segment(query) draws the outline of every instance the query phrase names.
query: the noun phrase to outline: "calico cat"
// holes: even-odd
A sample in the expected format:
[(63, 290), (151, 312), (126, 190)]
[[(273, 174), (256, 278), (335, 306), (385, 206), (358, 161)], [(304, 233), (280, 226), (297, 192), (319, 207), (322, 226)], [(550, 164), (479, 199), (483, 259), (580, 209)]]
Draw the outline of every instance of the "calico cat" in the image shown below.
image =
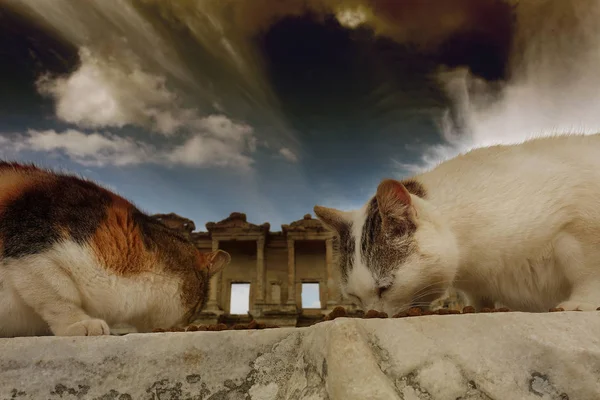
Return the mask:
[(496, 302), (518, 311), (541, 312), (557, 306), (567, 310), (596, 310), (600, 305), (600, 134), (590, 135), (565, 135), (532, 139), (516, 145), (499, 145), (476, 149), (444, 162), (432, 169), (404, 181), (385, 179), (379, 185), (375, 195), (359, 210), (345, 211), (315, 206), (315, 214), (325, 225), (337, 233), (342, 292), (363, 308), (384, 311), (391, 315), (413, 306), (426, 306), (452, 287), (466, 294), (475, 308), (490, 307)]
[(187, 239), (136, 208), (132, 203), (95, 183), (78, 177), (16, 163), (0, 162), (0, 337), (39, 335), (76, 336), (108, 335), (113, 324), (133, 325), (139, 332), (146, 332), (158, 327), (167, 327), (190, 321), (204, 305), (208, 296), (210, 278), (231, 262), (229, 254), (220, 250), (203, 254)]

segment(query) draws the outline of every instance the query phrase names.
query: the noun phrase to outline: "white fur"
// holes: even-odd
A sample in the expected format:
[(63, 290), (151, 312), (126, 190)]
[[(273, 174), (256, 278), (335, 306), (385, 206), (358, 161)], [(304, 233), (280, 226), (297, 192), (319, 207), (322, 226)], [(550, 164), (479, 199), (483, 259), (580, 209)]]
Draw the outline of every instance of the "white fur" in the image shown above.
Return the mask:
[[(569, 310), (594, 310), (600, 306), (600, 135), (564, 135), (537, 139), (515, 145), (480, 148), (447, 161), (430, 171), (415, 177), (427, 190), (427, 200), (411, 196), (417, 215), (417, 234), (418, 252), (397, 268), (394, 286), (380, 299), (375, 299), (374, 281), (358, 254), (345, 291), (357, 293), (368, 306), (391, 313), (403, 309), (415, 292), (428, 286), (435, 287), (436, 282), (448, 281), (438, 288), (440, 292), (452, 284), (471, 298), (474, 305), (480, 306), (486, 297), (517, 311), (546, 311), (554, 306)], [(353, 221), (364, 221), (365, 208), (353, 212)], [(354, 231), (359, 250), (361, 223)]]
[(134, 326), (140, 333), (156, 327), (169, 327), (179, 322), (185, 313), (180, 298), (180, 280), (176, 277), (163, 274), (145, 273), (138, 275), (133, 279), (112, 274), (99, 265), (90, 248), (69, 241), (56, 244), (46, 252), (14, 260), (3, 260), (0, 265), (0, 337), (40, 335), (96, 335), (109, 334), (109, 326), (124, 324)]
[(376, 288), (378, 284), (365, 264), (361, 262), (360, 247), (360, 240), (365, 221), (369, 203), (367, 202), (361, 209), (347, 214), (346, 219), (352, 223), (352, 235), (355, 240), (354, 265), (348, 276), (348, 282), (343, 292), (358, 301), (359, 305), (365, 310), (376, 309), (382, 309), (383, 305), (377, 295)]

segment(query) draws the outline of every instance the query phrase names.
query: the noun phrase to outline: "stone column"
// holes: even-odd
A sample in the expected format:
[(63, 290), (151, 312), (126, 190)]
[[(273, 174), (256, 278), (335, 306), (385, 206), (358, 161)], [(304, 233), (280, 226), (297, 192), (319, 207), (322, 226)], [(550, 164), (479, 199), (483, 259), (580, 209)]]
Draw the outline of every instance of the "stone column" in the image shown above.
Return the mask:
[(288, 295), (287, 304), (296, 306), (295, 284), (296, 278), (295, 252), (295, 241), (292, 239), (288, 239)]
[[(206, 311), (213, 311), (219, 309), (218, 304), (218, 300), (220, 289), (220, 285), (219, 285), (221, 278), (222, 271), (212, 277), (210, 282), (210, 286), (209, 299), (206, 306)], [(219, 239), (212, 239), (212, 251), (215, 251), (219, 249)]]
[(264, 252), (265, 242), (265, 236), (260, 236), (257, 240), (257, 255), (256, 259), (257, 265), (256, 273), (257, 272), (256, 282), (255, 303), (265, 303), (265, 284), (266, 280), (265, 271)]
[(333, 238), (325, 239), (326, 251), (326, 262), (327, 284), (327, 302), (328, 306), (337, 303), (336, 292), (337, 292), (335, 284), (334, 275), (334, 269), (335, 267), (333, 259)]

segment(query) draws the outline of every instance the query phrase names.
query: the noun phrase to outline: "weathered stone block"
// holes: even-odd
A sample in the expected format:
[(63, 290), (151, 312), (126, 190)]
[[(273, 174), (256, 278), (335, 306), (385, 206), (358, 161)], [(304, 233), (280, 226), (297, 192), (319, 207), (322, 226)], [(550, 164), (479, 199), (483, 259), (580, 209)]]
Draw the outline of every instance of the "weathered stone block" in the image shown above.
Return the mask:
[(498, 400), (595, 400), (600, 392), (600, 315), (594, 312), (565, 312), (534, 314), (503, 313), (424, 316), (400, 319), (356, 319), (340, 318), (305, 328), (288, 328), (250, 331), (164, 333), (103, 337), (61, 338), (55, 337), (0, 339), (0, 399), (209, 399), (213, 400), (230, 399), (325, 399)]

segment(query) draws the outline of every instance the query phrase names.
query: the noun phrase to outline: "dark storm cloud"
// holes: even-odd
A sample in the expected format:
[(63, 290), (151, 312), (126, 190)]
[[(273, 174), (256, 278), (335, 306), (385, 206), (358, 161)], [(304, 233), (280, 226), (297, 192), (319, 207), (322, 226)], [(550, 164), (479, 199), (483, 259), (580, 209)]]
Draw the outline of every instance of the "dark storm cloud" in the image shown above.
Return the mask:
[[(335, 181), (367, 181), (389, 169), (389, 158), (399, 152), (396, 162), (404, 169), (412, 167), (423, 154), (427, 165), (470, 146), (521, 140), (529, 135), (570, 128), (592, 129), (600, 126), (595, 110), (598, 62), (599, 14), (597, 0), (558, 1), (474, 0), (254, 0), (250, 1), (144, 0), (37, 1), (31, 0), (5, 0), (5, 4), (35, 26), (42, 26), (69, 47), (77, 49), (82, 66), (59, 85), (42, 86), (60, 105), (74, 87), (75, 79), (100, 70), (109, 92), (145, 93), (140, 88), (155, 88), (155, 95), (135, 95), (136, 99), (156, 99), (157, 107), (149, 108), (134, 101), (117, 103), (130, 106), (117, 115), (116, 123), (158, 123), (158, 115), (165, 132), (181, 117), (180, 110), (196, 109), (199, 117), (222, 110), (228, 117), (237, 118), (256, 128), (259, 146), (262, 142), (278, 156), (307, 167), (307, 180), (312, 181), (325, 171)], [(133, 69), (143, 78), (136, 87), (127, 87), (124, 79)], [(92, 119), (63, 114), (65, 120), (99, 122)], [(172, 95), (181, 101), (176, 110), (168, 107)], [(162, 113), (147, 115), (156, 108), (165, 107)]]
[(40, 104), (41, 99), (35, 87), (35, 81), (41, 75), (48, 72), (59, 74), (65, 74), (74, 70), (78, 62), (77, 48), (54, 34), (52, 30), (37, 23), (28, 16), (17, 13), (10, 8), (0, 8), (0, 57), (3, 61), (0, 65), (0, 78), (2, 82), (2, 89), (0, 93), (0, 114), (2, 118), (2, 125), (7, 126), (40, 113), (45, 109), (52, 110), (51, 102)]
[(596, 105), (600, 99), (597, 88), (600, 83), (600, 26), (597, 22), (600, 18), (600, 2), (593, 0), (539, 1), (515, 1), (515, 27), (507, 63), (506, 80), (495, 83), (486, 82), (471, 74), (466, 70), (443, 71), (438, 75), (447, 92), (453, 99), (454, 113), (460, 116), (461, 128), (448, 123), (444, 132), (449, 145), (433, 147), (424, 154), (426, 165), (435, 164), (437, 160), (453, 155), (468, 148), (503, 143), (515, 143), (530, 137), (567, 132), (593, 133), (600, 131), (600, 117)]
[[(445, 62), (452, 66), (467, 64), (487, 77), (496, 78), (503, 75), (503, 67), (507, 60), (513, 32), (514, 11), (510, 2), (499, 0), (456, 0), (448, 2), (433, 0), (412, 1), (408, 0), (256, 0), (249, 2), (230, 0), (215, 2), (200, 2), (189, 0), (166, 2), (158, 0), (143, 0), (139, 8), (160, 16), (162, 22), (167, 21), (174, 27), (185, 30), (214, 54), (228, 50), (231, 61), (256, 60), (257, 54), (248, 43), (255, 37), (265, 35), (284, 19), (305, 18), (309, 16), (317, 23), (326, 23), (333, 16), (342, 26), (352, 29), (359, 26), (368, 29), (376, 36), (383, 36), (401, 44), (417, 47), (422, 52), (436, 54), (441, 62)], [(213, 44), (220, 41), (222, 50)], [(496, 63), (486, 68), (485, 63)]]
[[(512, 30), (511, 8), (504, 2), (495, 0), (419, 1), (347, 0), (271, 0), (202, 2), (187, 0), (169, 1), (145, 0), (134, 2), (124, 0), (77, 2), (63, 0), (41, 3), (30, 0), (7, 0), (10, 9), (38, 25), (42, 24), (57, 37), (77, 49), (85, 47), (92, 56), (80, 61), (111, 59), (113, 69), (129, 70), (134, 67), (125, 62), (135, 57), (146, 73), (166, 77), (169, 87), (182, 93), (198, 108), (209, 113), (223, 107), (231, 115), (253, 124), (262, 123), (271, 129), (264, 129), (266, 137), (283, 139), (282, 147), (295, 152), (298, 143), (290, 142), (289, 116), (320, 115), (314, 113), (307, 96), (326, 98), (310, 91), (310, 85), (304, 93), (298, 85), (287, 90), (302, 62), (307, 62), (331, 94), (335, 92), (356, 98), (354, 109), (343, 102), (316, 101), (316, 106), (328, 108), (322, 112), (353, 114), (355, 109), (376, 110), (374, 114), (395, 114), (394, 110), (447, 108), (448, 100), (436, 81), (432, 80), (436, 65), (445, 64), (452, 68), (463, 65), (484, 79), (500, 79), (505, 75)], [(293, 103), (301, 101), (308, 106), (306, 110), (293, 109)], [(413, 93), (424, 87), (426, 91), (415, 99)], [(316, 79), (311, 81), (312, 88), (318, 88)], [(348, 92), (347, 86), (354, 86), (356, 90)], [(292, 128), (302, 128), (292, 121)], [(361, 116), (371, 119), (372, 113)]]

